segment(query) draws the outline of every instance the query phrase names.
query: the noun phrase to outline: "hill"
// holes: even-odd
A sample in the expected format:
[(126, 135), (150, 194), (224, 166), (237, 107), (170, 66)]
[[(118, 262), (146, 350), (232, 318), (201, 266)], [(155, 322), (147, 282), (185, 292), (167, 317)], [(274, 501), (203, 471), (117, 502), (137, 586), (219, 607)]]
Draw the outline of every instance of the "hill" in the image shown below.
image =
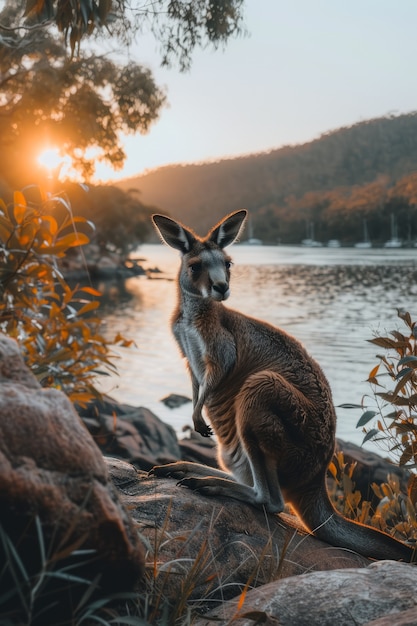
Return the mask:
[[(326, 237), (325, 210), (335, 203), (335, 193), (346, 209), (359, 186), (363, 190), (371, 184), (378, 190), (388, 192), (401, 179), (417, 171), (417, 111), (409, 114), (375, 119), (330, 132), (311, 142), (301, 145), (284, 147), (273, 151), (210, 163), (168, 166), (151, 171), (141, 176), (120, 181), (117, 185), (125, 189), (139, 189), (143, 203), (154, 205), (202, 232), (226, 213), (244, 207), (250, 209), (260, 235), (286, 241), (297, 241), (305, 235), (306, 221), (318, 219), (317, 226)], [(362, 227), (361, 220), (357, 220), (358, 230), (350, 236), (357, 237)], [(335, 236), (345, 238), (343, 233), (328, 233), (330, 237)], [(364, 215), (370, 212), (370, 206), (361, 207)], [(272, 219), (273, 229), (267, 227), (267, 219)]]

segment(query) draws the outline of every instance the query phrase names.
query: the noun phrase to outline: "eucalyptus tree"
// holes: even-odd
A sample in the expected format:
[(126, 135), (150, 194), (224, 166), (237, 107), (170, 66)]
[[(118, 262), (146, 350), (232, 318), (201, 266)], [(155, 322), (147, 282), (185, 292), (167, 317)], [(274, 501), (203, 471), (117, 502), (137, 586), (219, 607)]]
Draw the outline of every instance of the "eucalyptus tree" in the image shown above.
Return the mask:
[[(102, 160), (116, 168), (122, 167), (125, 157), (122, 140), (122, 134), (146, 132), (159, 115), (166, 101), (166, 93), (157, 84), (150, 70), (142, 66), (132, 55), (132, 44), (142, 35), (151, 32), (159, 44), (162, 64), (170, 66), (176, 64), (181, 71), (189, 68), (195, 47), (219, 46), (242, 31), (243, 0), (195, 0), (190, 2), (158, 0), (138, 2), (125, 0), (80, 0), (73, 2), (61, 0), (7, 0), (0, 14), (0, 148), (2, 152), (0, 179), (8, 185), (19, 186), (40, 179), (35, 164), (37, 155), (44, 144), (56, 145), (72, 159), (72, 164), (87, 179), (92, 176), (97, 161)], [(102, 44), (112, 39), (119, 47), (119, 55), (104, 54)]]

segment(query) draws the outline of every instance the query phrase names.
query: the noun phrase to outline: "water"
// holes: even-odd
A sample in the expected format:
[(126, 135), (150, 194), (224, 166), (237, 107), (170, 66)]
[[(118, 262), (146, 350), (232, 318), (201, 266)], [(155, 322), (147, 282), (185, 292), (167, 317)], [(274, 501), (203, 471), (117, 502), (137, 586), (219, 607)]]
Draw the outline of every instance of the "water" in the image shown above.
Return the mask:
[[(342, 248), (321, 248), (313, 249), (289, 246), (270, 247), (237, 245), (229, 249), (234, 261), (231, 286), (232, 294), (226, 304), (247, 314), (255, 316), (281, 327), (301, 340), (309, 352), (321, 365), (331, 385), (335, 404), (353, 403), (360, 404), (363, 396), (370, 393), (370, 385), (365, 382), (371, 369), (377, 362), (375, 356), (380, 350), (365, 340), (402, 326), (397, 314), (397, 308), (403, 308), (416, 318), (417, 284), (417, 249), (365, 250)], [(117, 332), (134, 341), (137, 347), (117, 350), (119, 377), (101, 378), (101, 389), (121, 402), (149, 408), (180, 432), (185, 425), (191, 425), (191, 403), (170, 411), (159, 399), (172, 392), (191, 396), (191, 386), (184, 365), (170, 331), (170, 318), (176, 299), (175, 278), (179, 263), (178, 253), (162, 245), (143, 245), (136, 256), (146, 258), (145, 267), (157, 267), (163, 272), (151, 280), (141, 277), (127, 280), (125, 294), (116, 293), (117, 306), (108, 307), (103, 316), (105, 335), (110, 338)], [(359, 444), (364, 435), (355, 427), (362, 410), (338, 409), (337, 435), (341, 438)]]

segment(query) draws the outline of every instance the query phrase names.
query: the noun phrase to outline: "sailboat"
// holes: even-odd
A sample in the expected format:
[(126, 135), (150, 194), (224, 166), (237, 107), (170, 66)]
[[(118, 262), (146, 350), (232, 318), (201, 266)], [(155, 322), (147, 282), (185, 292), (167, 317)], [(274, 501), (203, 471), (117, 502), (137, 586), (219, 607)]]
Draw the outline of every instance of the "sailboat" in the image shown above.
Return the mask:
[(311, 223), (307, 223), (307, 238), (302, 240), (301, 245), (307, 247), (322, 247), (322, 243), (314, 239), (314, 222), (309, 222)]
[(367, 222), (364, 218), (363, 223), (364, 233), (363, 237), (363, 241), (359, 242), (357, 242), (354, 246), (355, 248), (366, 249), (372, 248), (372, 244), (369, 238), (368, 230), (367, 226)]
[(384, 248), (398, 248), (402, 247), (402, 242), (398, 237), (398, 232), (397, 225), (394, 214), (391, 214), (391, 239), (386, 242), (385, 241)]

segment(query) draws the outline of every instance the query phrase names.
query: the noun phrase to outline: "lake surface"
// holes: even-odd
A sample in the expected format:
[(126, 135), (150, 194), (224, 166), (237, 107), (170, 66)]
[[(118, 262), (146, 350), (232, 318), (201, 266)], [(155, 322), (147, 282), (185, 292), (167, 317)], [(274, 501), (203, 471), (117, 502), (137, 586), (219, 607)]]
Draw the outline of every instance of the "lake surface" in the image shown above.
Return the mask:
[[(402, 326), (397, 314), (397, 308), (408, 310), (414, 319), (417, 315), (417, 249), (365, 250), (350, 248), (305, 248), (293, 246), (249, 246), (240, 244), (228, 249), (234, 261), (231, 284), (231, 295), (226, 305), (281, 327), (301, 340), (309, 352), (321, 365), (331, 385), (335, 404), (353, 403), (360, 404), (364, 395), (371, 393), (370, 386), (365, 382), (371, 369), (378, 361), (375, 355), (382, 351), (366, 341), (377, 333), (382, 334)], [(162, 271), (151, 280), (142, 277), (129, 279), (125, 285), (125, 293), (120, 294), (116, 285), (108, 284), (107, 289), (114, 302), (103, 311), (104, 333), (109, 338), (119, 332), (136, 343), (136, 347), (117, 350), (119, 376), (102, 378), (100, 387), (120, 402), (149, 408), (180, 433), (184, 425), (191, 425), (191, 402), (175, 410), (168, 409), (159, 399), (173, 392), (191, 397), (191, 385), (170, 330), (170, 317), (176, 301), (175, 279), (179, 263), (178, 253), (162, 244), (144, 245), (132, 256), (144, 258), (144, 268), (158, 267)], [(362, 410), (337, 408), (338, 420), (337, 434), (340, 438), (360, 444), (364, 435), (355, 427)]]

